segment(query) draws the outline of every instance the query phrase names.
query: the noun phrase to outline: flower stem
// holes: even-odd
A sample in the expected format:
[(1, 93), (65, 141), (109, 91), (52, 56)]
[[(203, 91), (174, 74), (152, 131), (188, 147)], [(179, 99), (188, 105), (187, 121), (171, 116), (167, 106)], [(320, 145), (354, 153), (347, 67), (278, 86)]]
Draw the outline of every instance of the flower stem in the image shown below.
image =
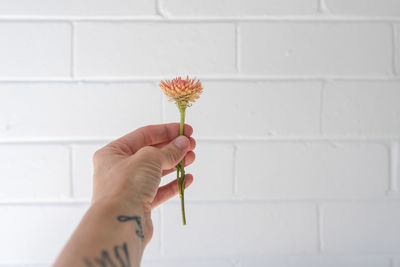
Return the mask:
[[(185, 178), (184, 161), (184, 157), (179, 164), (177, 166), (177, 178), (179, 195), (181, 200), (181, 205), (182, 219), (183, 225), (186, 225), (186, 220), (184, 204), (184, 198)], [(179, 107), (180, 113), (180, 128), (179, 135), (183, 135), (184, 124), (185, 120), (185, 113), (186, 107)]]

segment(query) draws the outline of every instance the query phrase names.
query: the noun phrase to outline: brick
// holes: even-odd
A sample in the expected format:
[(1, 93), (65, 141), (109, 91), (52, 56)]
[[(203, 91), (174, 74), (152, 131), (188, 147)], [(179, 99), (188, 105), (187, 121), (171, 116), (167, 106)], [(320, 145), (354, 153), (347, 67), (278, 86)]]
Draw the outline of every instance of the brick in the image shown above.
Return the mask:
[(301, 256), (283, 256), (256, 258), (251, 258), (241, 259), (241, 267), (262, 267), (266, 266), (283, 267), (391, 267), (390, 262), (390, 258), (383, 257), (369, 256), (359, 257), (361, 256), (307, 256), (303, 255)]
[(170, 23), (166, 24), (156, 23), (127, 23), (79, 23), (76, 31), (77, 37), (76, 41), (77, 45), (77, 75), (82, 76), (129, 76), (150, 75), (203, 74), (216, 74), (233, 73), (235, 64), (234, 37), (234, 26), (230, 24), (219, 23), (215, 24), (204, 23), (200, 24), (191, 23), (187, 24)]
[[(233, 185), (233, 145), (217, 144), (208, 144), (201, 141), (197, 141), (195, 151), (196, 157), (193, 163), (185, 168), (185, 172), (193, 175), (194, 181), (191, 185), (185, 192), (185, 200), (214, 200), (233, 199), (233, 193), (232, 189)], [(175, 179), (176, 179), (176, 172), (173, 172), (162, 179), (163, 184)], [(174, 200), (179, 201), (178, 196)]]
[(396, 0), (382, 0), (378, 1), (370, 0), (325, 0), (325, 4), (330, 13), (344, 15), (377, 16), (400, 16), (400, 2)]
[(272, 15), (305, 14), (312, 14), (317, 12), (318, 6), (318, 0), (305, 0), (301, 1), (291, 0), (266, 0), (262, 1), (256, 0), (233, 0), (229, 1), (225, 0), (204, 0), (200, 2), (195, 0), (161, 0), (160, 5), (163, 12), (169, 16), (183, 16), (187, 17), (192, 16), (211, 16), (215, 17), (232, 16), (251, 16)]
[(71, 67), (71, 30), (70, 25), (65, 23), (19, 22), (2, 22), (0, 25), (0, 56), (1, 60), (0, 69), (0, 77), (16, 77), (27, 76), (31, 77), (40, 76), (44, 77), (61, 76), (69, 76)]
[(125, 0), (119, 0), (115, 1), (109, 0), (63, 0), (59, 1), (39, 0), (34, 2), (27, 0), (5, 0), (0, 2), (0, 15), (34, 16), (99, 16), (104, 15), (115, 16), (122, 15), (126, 16), (131, 15), (155, 15), (155, 0), (137, 0), (133, 1)]
[(0, 171), (1, 175), (0, 184), (0, 199), (6, 200), (17, 199), (31, 200), (34, 199), (60, 199), (69, 197), (70, 188), (69, 163), (69, 152), (67, 147), (56, 145), (12, 145), (2, 144), (0, 147)]
[(12, 205), (10, 206), (0, 206), (0, 212), (2, 216), (0, 223), (0, 234), (2, 237), (0, 240), (0, 263), (25, 263), (29, 262), (46, 263), (52, 263), (60, 252), (80, 220), (87, 208), (87, 205), (75, 205), (71, 206), (65, 205), (44, 205), (40, 206), (26, 205)]
[[(261, 82), (257, 83), (247, 82), (206, 82), (204, 86), (204, 93), (187, 111), (187, 120), (194, 128), (197, 136), (222, 136), (239, 137), (285, 135), (306, 135), (319, 134), (320, 112), (320, 93), (321, 87), (320, 83), (286, 82)], [(166, 113), (167, 120), (172, 121), (179, 119), (179, 112), (175, 105), (170, 102), (165, 101)]]
[[(214, 203), (210, 204), (202, 203), (195, 204), (188, 202), (186, 208), (188, 226), (182, 227), (180, 209), (179, 204), (169, 203), (163, 206), (163, 251), (166, 258), (190, 258), (197, 257), (201, 258), (220, 257), (252, 256), (279, 253), (314, 253), (317, 249), (317, 239), (316, 210), (315, 206), (307, 204), (291, 204), (235, 203)], [(185, 247), (181, 244), (191, 244)]]
[(285, 23), (240, 23), (240, 51), (240, 68), (243, 73), (277, 75), (310, 75), (314, 76), (325, 75), (392, 75), (392, 45), (390, 25), (366, 23), (300, 23), (289, 22)]
[(327, 84), (324, 92), (322, 122), (322, 129), (324, 134), (374, 136), (378, 135), (387, 136), (400, 136), (400, 106), (398, 105), (400, 97), (400, 82), (394, 82), (372, 81), (370, 82), (335, 82)]
[(386, 201), (373, 202), (350, 203), (332, 203), (323, 205), (322, 216), (322, 221), (324, 252), (360, 253), (371, 254), (399, 253), (400, 249), (400, 230), (398, 226), (400, 223), (400, 203), (396, 201)]
[(389, 186), (389, 164), (388, 151), (384, 146), (371, 144), (359, 144), (339, 143), (335, 144), (315, 143), (294, 143), (277, 142), (263, 144), (259, 143), (238, 145), (237, 154), (237, 186), (238, 194), (244, 198), (319, 198), (342, 197), (372, 197), (385, 196)]
[(3, 84), (0, 88), (0, 132), (0, 138), (11, 137), (23, 138), (28, 137), (105, 137), (118, 137), (147, 124), (161, 123), (161, 92), (154, 85), (121, 83), (113, 84), (100, 84), (96, 83), (90, 84), (60, 84), (56, 83), (46, 84), (36, 83), (34, 84)]
[(203, 266), (212, 267), (233, 267), (233, 265), (227, 260), (201, 260), (203, 259), (195, 260), (168, 260), (162, 259), (164, 260), (144, 261), (146, 260), (142, 261), (142, 267), (185, 267), (189, 266), (194, 267), (205, 267)]
[(72, 157), (72, 161), (73, 193), (74, 198), (80, 199), (88, 201), (92, 198), (93, 166), (93, 155), (97, 150), (106, 145), (106, 143), (102, 144), (82, 145), (73, 145)]

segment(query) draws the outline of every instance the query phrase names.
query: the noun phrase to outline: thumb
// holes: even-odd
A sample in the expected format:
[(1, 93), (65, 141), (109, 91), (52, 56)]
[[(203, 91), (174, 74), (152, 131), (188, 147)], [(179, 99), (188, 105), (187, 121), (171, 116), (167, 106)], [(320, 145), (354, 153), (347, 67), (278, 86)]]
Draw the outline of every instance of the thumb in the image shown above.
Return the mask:
[(182, 159), (185, 155), (189, 146), (189, 139), (185, 136), (179, 136), (176, 138), (171, 142), (167, 145), (160, 149), (161, 159), (161, 167), (163, 170), (167, 170), (172, 168), (176, 166)]

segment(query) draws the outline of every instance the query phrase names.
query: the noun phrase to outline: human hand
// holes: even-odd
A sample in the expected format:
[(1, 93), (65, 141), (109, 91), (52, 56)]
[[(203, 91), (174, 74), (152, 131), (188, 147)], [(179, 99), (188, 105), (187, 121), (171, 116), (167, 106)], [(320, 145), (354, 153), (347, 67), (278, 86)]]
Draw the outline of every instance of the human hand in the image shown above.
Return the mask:
[[(95, 152), (93, 158), (94, 170), (92, 206), (96, 203), (115, 202), (131, 210), (139, 211), (144, 217), (144, 227), (146, 231), (147, 242), (151, 239), (153, 228), (150, 215), (152, 209), (178, 194), (177, 180), (160, 187), (159, 186), (162, 177), (176, 170), (175, 166), (185, 157), (185, 166), (191, 164), (195, 158), (195, 153), (191, 150), (195, 149), (196, 142), (191, 136), (193, 129), (189, 124), (184, 124), (184, 135), (179, 137), (179, 123), (164, 124), (144, 126), (112, 142)], [(194, 177), (190, 174), (186, 174), (185, 187), (189, 186), (192, 182)], [(180, 140), (185, 147), (179, 148), (173, 141)]]

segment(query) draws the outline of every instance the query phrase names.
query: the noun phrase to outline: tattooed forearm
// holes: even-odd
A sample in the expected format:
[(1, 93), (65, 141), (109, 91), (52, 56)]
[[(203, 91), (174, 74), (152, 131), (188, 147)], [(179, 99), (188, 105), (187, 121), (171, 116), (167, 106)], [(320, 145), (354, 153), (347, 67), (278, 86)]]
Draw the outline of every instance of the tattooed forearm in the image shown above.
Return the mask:
[(117, 220), (121, 222), (125, 222), (133, 220), (136, 221), (137, 225), (139, 229), (136, 230), (136, 235), (142, 239), (144, 238), (143, 230), (142, 226), (141, 217), (137, 216), (119, 216), (118, 215)]
[(105, 250), (102, 251), (101, 254), (100, 258), (94, 258), (93, 261), (92, 261), (87, 258), (82, 259), (85, 263), (87, 267), (131, 267), (128, 249), (126, 243), (124, 242), (122, 246), (118, 245), (114, 246), (113, 254), (115, 259), (113, 261), (113, 257), (111, 257), (109, 252)]

